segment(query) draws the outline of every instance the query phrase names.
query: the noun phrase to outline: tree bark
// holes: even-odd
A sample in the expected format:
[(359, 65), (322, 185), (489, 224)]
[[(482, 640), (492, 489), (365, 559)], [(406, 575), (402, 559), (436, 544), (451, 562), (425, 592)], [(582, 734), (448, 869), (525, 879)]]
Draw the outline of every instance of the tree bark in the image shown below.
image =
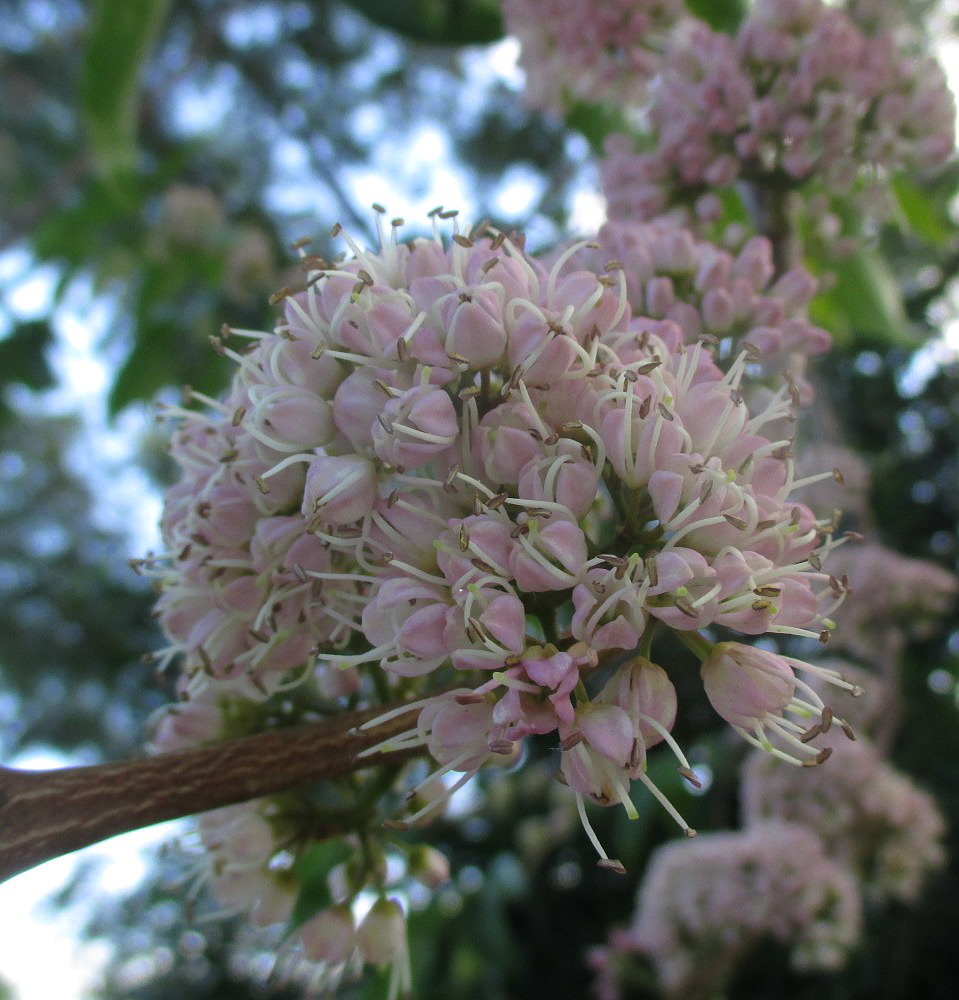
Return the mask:
[(374, 754), (360, 759), (358, 753), (410, 728), (416, 716), (407, 712), (371, 730), (358, 732), (355, 727), (387, 711), (389, 707), (346, 714), (320, 722), (274, 730), (205, 747), (166, 753), (140, 760), (35, 772), (0, 767), (0, 882), (45, 861), (123, 832), (335, 778), (379, 763), (417, 755), (421, 750)]

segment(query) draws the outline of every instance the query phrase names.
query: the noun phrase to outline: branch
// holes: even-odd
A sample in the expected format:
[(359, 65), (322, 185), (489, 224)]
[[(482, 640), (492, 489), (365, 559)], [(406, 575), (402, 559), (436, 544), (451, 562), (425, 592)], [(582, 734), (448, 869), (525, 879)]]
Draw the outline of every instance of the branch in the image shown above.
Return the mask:
[(397, 761), (422, 751), (378, 753), (358, 760), (358, 752), (409, 729), (410, 717), (406, 713), (370, 730), (356, 733), (355, 727), (390, 709), (386, 707), (345, 714), (322, 722), (279, 729), (196, 749), (171, 752), (140, 760), (35, 772), (0, 767), (0, 882), (45, 861), (127, 831), (339, 777), (387, 760)]

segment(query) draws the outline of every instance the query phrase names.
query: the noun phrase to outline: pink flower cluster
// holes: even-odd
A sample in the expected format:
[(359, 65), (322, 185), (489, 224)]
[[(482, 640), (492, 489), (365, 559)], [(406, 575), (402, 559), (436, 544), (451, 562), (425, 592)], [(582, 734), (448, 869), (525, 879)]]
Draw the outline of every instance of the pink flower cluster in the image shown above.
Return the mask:
[(853, 743), (844, 740), (835, 746), (836, 756), (827, 781), (820, 780), (821, 772), (803, 775), (802, 784), (793, 779), (794, 769), (782, 767), (762, 754), (751, 755), (742, 772), (743, 820), (748, 825), (772, 820), (806, 825), (829, 844), (830, 856), (855, 874), (866, 896), (875, 903), (896, 899), (906, 902), (915, 901), (929, 872), (945, 863), (944, 821), (933, 799), (883, 760), (875, 746), (861, 739)]
[[(678, 703), (668, 672), (649, 658), (653, 630), (672, 629), (702, 658), (706, 695), (745, 738), (795, 763), (819, 764), (829, 752), (814, 743), (817, 720), (830, 716), (819, 696), (795, 673), (808, 665), (734, 642), (711, 644), (699, 631), (716, 625), (741, 635), (826, 636), (843, 587), (820, 568), (833, 530), (792, 494), (822, 477), (797, 477), (790, 439), (777, 432), (793, 415), (796, 386), (784, 379), (752, 410), (745, 396), (767, 353), (821, 342), (800, 313), (809, 293), (809, 278), (793, 271), (769, 287), (768, 246), (754, 240), (735, 258), (663, 226), (606, 227), (599, 243), (569, 246), (547, 267), (502, 234), (455, 229), (448, 245), (438, 235), (403, 245), (381, 221), (381, 246), (335, 264), (304, 254), (309, 289), (282, 297), (283, 316), (273, 332), (231, 330), (214, 346), (238, 365), (233, 385), (222, 402), (194, 394), (206, 410), (185, 412), (171, 447), (183, 477), (168, 493), (163, 525), (169, 555), (146, 566), (160, 580), (159, 617), (182, 661), (178, 702), (157, 723), (157, 748), (190, 746), (265, 725), (288, 692), (324, 710), (407, 703), (380, 716), (409, 714), (409, 730), (372, 750), (423, 750), (439, 767), (415, 788), (411, 824), (431, 814), (488, 760), (512, 757), (528, 735), (556, 733), (562, 772), (600, 856), (614, 869), (588, 824), (583, 800), (622, 805), (635, 816), (629, 786), (641, 781), (689, 833), (687, 824), (646, 775), (647, 750), (665, 742), (691, 782), (696, 778), (671, 734)], [(277, 825), (268, 808), (257, 806), (257, 829)], [(630, 264), (604, 254), (604, 242), (615, 243)], [(272, 858), (241, 871), (275, 871)], [(254, 908), (270, 886), (249, 889)]]
[(660, 70), (661, 47), (667, 32), (683, 16), (683, 0), (504, 0), (503, 9), (507, 30), (522, 42), (521, 64), (526, 76), (525, 98), (531, 105), (556, 113), (576, 102), (614, 101), (636, 104), (645, 99), (647, 82)]
[(747, 951), (769, 937), (789, 946), (792, 965), (802, 970), (829, 969), (839, 966), (860, 937), (861, 901), (854, 879), (826, 856), (822, 842), (813, 832), (801, 826), (770, 821), (741, 832), (704, 835), (689, 843), (672, 843), (657, 849), (647, 868), (632, 926), (615, 932), (608, 947), (594, 952), (593, 963), (599, 973), (597, 995), (603, 1000), (617, 1000), (620, 996), (620, 965), (632, 955), (644, 955), (651, 959), (666, 996), (684, 998), (716, 995)]
[(702, 212), (715, 203), (714, 191), (744, 179), (793, 188), (815, 174), (826, 190), (843, 195), (860, 190), (872, 202), (888, 171), (902, 168), (925, 171), (939, 167), (954, 149), (954, 105), (941, 68), (932, 59), (900, 53), (890, 32), (867, 36), (842, 12), (817, 0), (758, 0), (734, 37), (715, 32), (702, 22), (687, 22), (671, 38), (648, 110), (648, 120), (657, 141), (652, 152), (634, 152), (633, 140), (623, 135), (611, 137), (601, 174), (612, 217), (652, 218), (674, 203), (689, 204), (703, 195)]
[(671, 321), (680, 327), (685, 344), (705, 338), (717, 347), (722, 357), (732, 357), (745, 349), (751, 374), (785, 373), (795, 382), (798, 400), (806, 404), (813, 393), (803, 377), (804, 364), (795, 361), (819, 355), (831, 348), (831, 334), (807, 320), (806, 308), (817, 290), (817, 282), (810, 273), (798, 266), (776, 277), (771, 245), (765, 237), (752, 237), (734, 254), (696, 236), (667, 217), (645, 223), (609, 221), (599, 231), (596, 248), (584, 251), (580, 259), (599, 271), (611, 258), (622, 263), (628, 300), (635, 315)]

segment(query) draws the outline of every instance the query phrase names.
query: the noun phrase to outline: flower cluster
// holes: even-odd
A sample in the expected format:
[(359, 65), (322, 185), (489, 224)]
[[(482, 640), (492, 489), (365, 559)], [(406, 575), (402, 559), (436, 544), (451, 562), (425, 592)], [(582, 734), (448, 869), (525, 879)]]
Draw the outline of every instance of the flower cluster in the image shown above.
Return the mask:
[[(754, 240), (735, 259), (672, 228), (607, 226), (598, 242), (566, 247), (548, 266), (524, 254), (518, 239), (468, 228), (404, 244), (381, 221), (381, 246), (335, 264), (304, 253), (308, 290), (280, 295), (284, 314), (273, 332), (229, 330), (214, 345), (237, 364), (236, 378), (223, 401), (194, 394), (205, 410), (169, 410), (183, 419), (171, 445), (183, 479), (168, 492), (163, 527), (169, 555), (144, 566), (160, 580), (159, 617), (172, 642), (164, 655), (183, 657), (176, 704), (156, 722), (157, 748), (184, 747), (272, 724), (290, 692), (311, 710), (382, 709), (376, 722), (409, 716), (406, 730), (369, 750), (428, 753), (437, 767), (410, 791), (411, 810), (393, 826), (415, 825), (433, 814), (488, 761), (513, 759), (528, 736), (553, 734), (560, 748), (560, 772), (603, 864), (618, 870), (592, 831), (583, 802), (621, 804), (635, 817), (630, 784), (643, 783), (690, 835), (694, 832), (646, 774), (648, 750), (664, 742), (687, 780), (697, 779), (671, 733), (678, 706), (669, 672), (651, 658), (654, 631), (672, 631), (700, 658), (706, 697), (747, 740), (794, 764), (816, 765), (830, 754), (815, 738), (833, 715), (800, 672), (851, 688), (834, 672), (733, 641), (712, 644), (700, 631), (716, 625), (734, 634), (825, 638), (844, 587), (822, 571), (822, 559), (839, 541), (793, 493), (833, 473), (798, 477), (787, 427), (799, 396), (794, 380), (780, 377), (754, 408), (747, 399), (783, 349), (821, 344), (802, 314), (811, 283), (797, 270), (769, 286), (768, 246)], [(225, 905), (284, 920), (293, 902), (290, 845), (295, 814), (261, 802), (215, 814), (204, 829), (215, 889)], [(319, 940), (344, 925), (349, 899), (369, 882), (354, 875), (338, 909), (324, 915)], [(630, 263), (603, 252), (612, 243)]]
[(946, 860), (942, 841), (945, 825), (933, 799), (882, 759), (876, 748), (864, 739), (836, 745), (836, 766), (830, 769), (829, 781), (821, 781), (818, 774), (807, 775), (801, 785), (792, 779), (793, 769), (776, 766), (762, 754), (753, 754), (744, 767), (742, 789), (744, 822), (750, 824), (774, 820), (805, 825), (819, 834), (829, 846), (830, 856), (855, 874), (866, 896), (876, 903), (896, 899), (909, 903), (917, 898), (927, 874)]
[[(931, 623), (954, 605), (959, 589), (959, 582), (954, 574), (931, 562), (905, 557), (879, 544), (868, 543), (856, 547), (855, 558), (837, 556), (834, 571), (847, 579), (854, 596), (842, 610), (843, 627), (841, 645), (868, 662), (874, 660), (883, 643), (892, 644), (898, 649), (906, 636), (921, 637)], [(882, 643), (876, 641), (879, 635), (883, 636)]]
[(632, 140), (622, 134), (610, 138), (602, 179), (613, 217), (652, 218), (673, 204), (699, 204), (700, 215), (717, 206), (715, 191), (741, 181), (758, 181), (786, 190), (815, 175), (827, 191), (845, 196), (855, 192), (863, 205), (876, 203), (888, 171), (903, 168), (925, 171), (940, 167), (954, 146), (954, 106), (941, 69), (932, 59), (900, 52), (890, 32), (866, 36), (844, 13), (817, 0), (759, 0), (734, 37), (715, 32), (702, 22), (688, 22), (671, 37), (647, 112), (657, 142), (653, 151), (635, 152)]
[(861, 904), (855, 881), (840, 867), (827, 858), (819, 837), (804, 827), (771, 821), (740, 832), (703, 835), (691, 843), (671, 844), (658, 848), (650, 861), (640, 893), (640, 904), (631, 926), (614, 933), (609, 946), (594, 953), (593, 962), (599, 973), (597, 994), (604, 1000), (619, 1000), (619, 965), (630, 955), (644, 955), (653, 961), (660, 984), (668, 996), (691, 998), (716, 995), (747, 951), (769, 937), (789, 946), (792, 965), (802, 970), (829, 969), (840, 966), (860, 934)]
[(525, 98), (533, 106), (557, 113), (576, 102), (613, 101), (636, 105), (645, 99), (647, 82), (660, 70), (661, 47), (667, 33), (683, 15), (683, 0), (505, 0), (503, 9), (507, 30), (518, 37), (523, 47), (520, 62), (526, 76)]

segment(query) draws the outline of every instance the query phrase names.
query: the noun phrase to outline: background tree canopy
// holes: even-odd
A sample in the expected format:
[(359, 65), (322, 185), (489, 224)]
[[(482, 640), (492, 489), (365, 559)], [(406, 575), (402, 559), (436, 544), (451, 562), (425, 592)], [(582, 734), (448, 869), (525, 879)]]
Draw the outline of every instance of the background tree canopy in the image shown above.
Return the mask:
[[(140, 660), (161, 641), (150, 619), (151, 592), (126, 566), (141, 544), (110, 484), (117, 462), (94, 454), (105, 438), (89, 426), (136, 427), (137, 462), (153, 496), (131, 501), (147, 508), (171, 476), (162, 435), (144, 417), (155, 400), (173, 401), (184, 382), (208, 394), (221, 390), (232, 371), (208, 344), (222, 323), (253, 328), (272, 325), (271, 293), (301, 281), (289, 243), (318, 233), (318, 253), (332, 252), (328, 228), (339, 221), (361, 242), (372, 241), (371, 202), (381, 202), (424, 231), (436, 197), (468, 216), (526, 232), (529, 246), (547, 249), (579, 222), (597, 185), (589, 157), (612, 124), (587, 105), (573, 108), (566, 123), (526, 110), (509, 70), (499, 6), (492, 0), (418, 0), (411, 2), (284, 0), (222, 4), (209, 0), (0, 0), (0, 325), (0, 745), (4, 760), (43, 744), (93, 761), (136, 754), (150, 713), (170, 699), (170, 682)], [(929, 340), (954, 319), (959, 243), (954, 224), (959, 169), (954, 163), (934, 181), (899, 178), (896, 216), (863, 252), (841, 264), (810, 258), (811, 270), (834, 275), (815, 304), (817, 321), (835, 331), (839, 345), (815, 374), (833, 420), (871, 468), (875, 532), (885, 544), (956, 571), (959, 561), (959, 370), (955, 341)], [(631, 872), (626, 880), (594, 868), (578, 831), (567, 834), (549, 779), (535, 771), (515, 782), (496, 775), (482, 787), (483, 809), (443, 819), (433, 838), (451, 858), (455, 879), (410, 922), (417, 997), (583, 997), (591, 978), (586, 953), (629, 915), (644, 861), (672, 832), (668, 819), (648, 807), (634, 824), (613, 810), (597, 818), (601, 834)], [(949, 822), (949, 865), (914, 908), (891, 906), (870, 914), (867, 942), (844, 972), (803, 977), (788, 972), (775, 947), (751, 957), (730, 993), (737, 997), (854, 998), (951, 997), (957, 977), (955, 928), (959, 922), (959, 728), (956, 724), (959, 632), (948, 620), (913, 639), (906, 652), (900, 733), (891, 758), (935, 794)], [(114, 951), (102, 998), (296, 996), (303, 992), (273, 974), (273, 941), (195, 919), (178, 905), (187, 861), (175, 854), (158, 857), (151, 878), (131, 897), (104, 900), (86, 933), (109, 940)], [(685, 719), (682, 740), (713, 773), (710, 795), (683, 800), (689, 822), (702, 830), (735, 823), (737, 750), (717, 734), (703, 704)], [(62, 387), (71, 377), (64, 346), (73, 326), (96, 330), (93, 351), (109, 383), (85, 415), (72, 406)], [(747, 3), (689, 1), (688, 6), (722, 30), (734, 29)], [(372, 976), (343, 995), (378, 997), (383, 985)], [(26, 306), (23, 288), (38, 274), (46, 294)], [(651, 978), (638, 974), (634, 996), (654, 996)], [(664, 765), (660, 785), (686, 796)], [(916, 19), (937, 11), (935, 3), (916, 2)], [(84, 890), (82, 875), (58, 903)]]

